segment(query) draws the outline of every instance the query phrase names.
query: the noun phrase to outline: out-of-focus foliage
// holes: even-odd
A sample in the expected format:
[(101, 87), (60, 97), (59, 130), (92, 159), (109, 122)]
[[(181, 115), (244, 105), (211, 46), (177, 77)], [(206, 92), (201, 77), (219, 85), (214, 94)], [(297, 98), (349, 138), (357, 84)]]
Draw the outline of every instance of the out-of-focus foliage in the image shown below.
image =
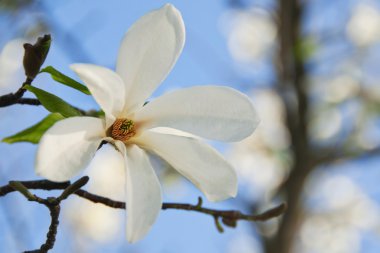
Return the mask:
[(10, 11), (15, 12), (19, 11), (19, 10), (27, 7), (33, 3), (35, 1), (31, 0), (2, 0), (0, 3), (0, 11)]
[[(0, 38), (0, 43), (10, 40), (14, 36), (30, 39), (34, 38), (50, 30), (48, 23), (41, 15), (40, 10), (39, 1), (33, 0), (2, 0), (0, 3), (0, 14), (8, 18), (4, 20), (0, 23), (0, 27), (3, 31), (5, 28), (8, 32), (3, 34), (2, 38)], [(10, 31), (9, 27), (13, 27)]]

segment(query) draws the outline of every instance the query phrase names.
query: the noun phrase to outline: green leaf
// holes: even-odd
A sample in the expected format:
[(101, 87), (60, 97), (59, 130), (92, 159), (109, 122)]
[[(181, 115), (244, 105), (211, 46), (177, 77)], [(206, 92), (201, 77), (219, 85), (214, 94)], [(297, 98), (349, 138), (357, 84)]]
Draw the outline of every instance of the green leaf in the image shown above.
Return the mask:
[(30, 142), (35, 144), (39, 143), (40, 139), (45, 132), (56, 122), (65, 118), (61, 114), (57, 113), (52, 113), (43, 119), (43, 120), (36, 124), (26, 129), (11, 136), (7, 137), (2, 140), (2, 142), (10, 143), (21, 142)]
[(87, 116), (96, 117), (100, 118), (101, 117), (103, 117), (104, 119), (105, 115), (104, 111), (100, 110), (101, 111), (94, 110), (90, 110), (85, 112), (87, 113), (85, 115)]
[(318, 49), (314, 38), (310, 37), (306, 38), (305, 38), (297, 40), (295, 44), (295, 52), (296, 58), (300, 61), (306, 61), (310, 59), (310, 58), (314, 56)]
[(30, 91), (34, 93), (44, 107), (49, 111), (53, 113), (59, 113), (65, 117), (79, 116), (83, 114), (66, 102), (60, 98), (50, 93), (35, 87), (26, 84), (25, 88)]
[(71, 78), (65, 75), (57, 70), (53, 67), (52, 66), (48, 66), (40, 71), (41, 72), (49, 73), (54, 80), (60, 83), (75, 89), (82, 92), (83, 93), (89, 95), (91, 94), (87, 87)]

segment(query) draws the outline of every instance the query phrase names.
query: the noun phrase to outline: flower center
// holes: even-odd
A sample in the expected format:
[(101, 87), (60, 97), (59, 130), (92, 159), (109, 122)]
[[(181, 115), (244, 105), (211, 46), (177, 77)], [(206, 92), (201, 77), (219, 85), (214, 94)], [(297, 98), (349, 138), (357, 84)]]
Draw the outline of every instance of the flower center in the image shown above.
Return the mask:
[(125, 142), (136, 134), (135, 127), (135, 125), (133, 121), (128, 119), (116, 119), (116, 121), (114, 123), (111, 128), (111, 135), (113, 139), (119, 140)]

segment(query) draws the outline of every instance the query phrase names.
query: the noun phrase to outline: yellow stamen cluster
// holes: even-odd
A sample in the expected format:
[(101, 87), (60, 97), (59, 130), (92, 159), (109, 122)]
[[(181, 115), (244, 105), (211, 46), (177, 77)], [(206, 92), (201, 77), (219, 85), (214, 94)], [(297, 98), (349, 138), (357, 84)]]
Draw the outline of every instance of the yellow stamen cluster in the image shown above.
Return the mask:
[(128, 119), (116, 119), (116, 121), (114, 123), (111, 128), (111, 135), (113, 139), (119, 140), (125, 142), (136, 134), (135, 127), (135, 125), (133, 121)]

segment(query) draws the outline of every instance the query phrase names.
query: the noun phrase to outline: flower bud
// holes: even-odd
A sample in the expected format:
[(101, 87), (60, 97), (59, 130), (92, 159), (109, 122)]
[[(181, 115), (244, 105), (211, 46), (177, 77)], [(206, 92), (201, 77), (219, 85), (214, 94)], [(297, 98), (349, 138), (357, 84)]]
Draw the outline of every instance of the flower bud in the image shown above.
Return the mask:
[(43, 37), (39, 37), (34, 45), (27, 43), (24, 44), (25, 54), (24, 52), (23, 64), (25, 72), (25, 74), (29, 79), (33, 80), (39, 72), (41, 67), (45, 60), (49, 50), (51, 41), (51, 36), (49, 35), (44, 35)]

